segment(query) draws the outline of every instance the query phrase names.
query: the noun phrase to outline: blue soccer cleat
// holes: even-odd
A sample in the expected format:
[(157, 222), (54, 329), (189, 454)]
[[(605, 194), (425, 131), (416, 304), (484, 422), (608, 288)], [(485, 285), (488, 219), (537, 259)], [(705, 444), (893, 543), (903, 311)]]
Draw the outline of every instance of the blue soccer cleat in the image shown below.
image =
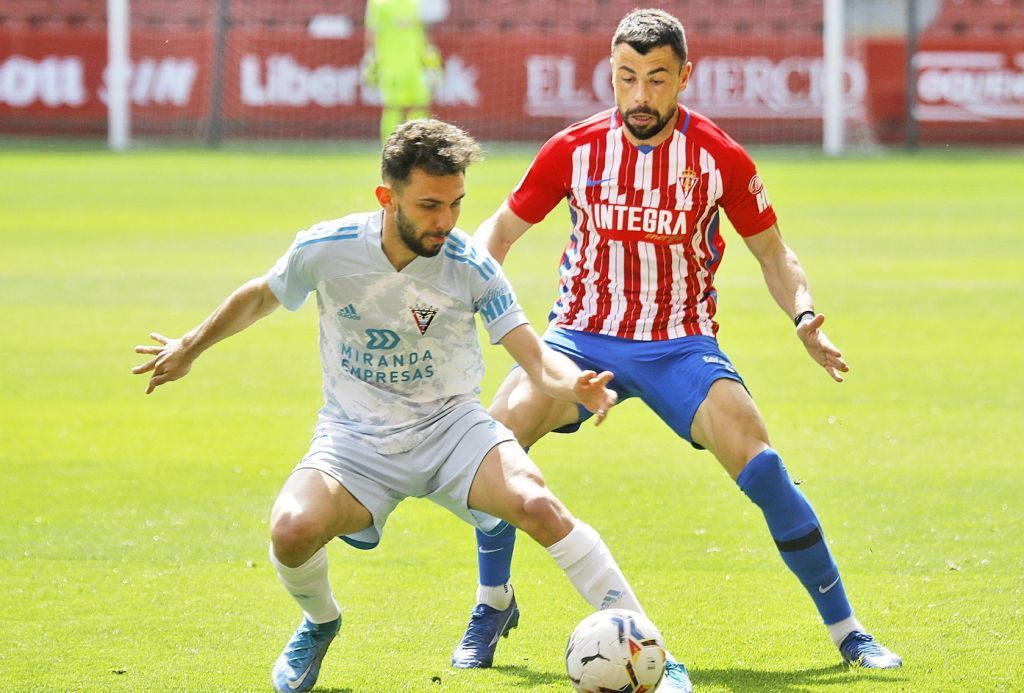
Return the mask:
[(666, 658), (665, 671), (662, 679), (654, 693), (692, 693), (693, 687), (685, 666), (671, 655), (666, 652)]
[(323, 658), (329, 646), (335, 637), (341, 625), (341, 616), (333, 621), (322, 624), (315, 624), (304, 618), (272, 668), (271, 676), (274, 689), (281, 693), (295, 693), (311, 689), (316, 683)]
[(840, 645), (839, 649), (845, 663), (865, 668), (885, 669), (896, 668), (902, 666), (902, 660), (899, 656), (877, 643), (871, 635), (858, 631), (854, 631), (847, 635)]
[(510, 604), (505, 610), (498, 610), (485, 604), (478, 604), (473, 610), (464, 636), (454, 651), (452, 658), (452, 666), (456, 668), (491, 668), (498, 640), (502, 637), (507, 637), (510, 631), (518, 625), (520, 614), (514, 594)]

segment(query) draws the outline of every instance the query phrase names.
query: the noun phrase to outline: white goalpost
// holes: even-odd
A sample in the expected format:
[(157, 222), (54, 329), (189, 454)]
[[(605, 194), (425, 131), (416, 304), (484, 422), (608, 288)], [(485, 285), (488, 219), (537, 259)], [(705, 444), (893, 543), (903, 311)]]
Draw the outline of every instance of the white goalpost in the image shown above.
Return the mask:
[(107, 0), (107, 10), (108, 14), (107, 29), (108, 62), (105, 76), (108, 117), (108, 147), (116, 152), (124, 150), (130, 145), (130, 111), (129, 88), (130, 71), (129, 42), (130, 31), (129, 14), (129, 0)]
[(823, 150), (827, 155), (836, 156), (843, 154), (845, 137), (845, 111), (843, 101), (843, 68), (845, 35), (844, 22), (845, 0), (824, 0), (823, 14)]

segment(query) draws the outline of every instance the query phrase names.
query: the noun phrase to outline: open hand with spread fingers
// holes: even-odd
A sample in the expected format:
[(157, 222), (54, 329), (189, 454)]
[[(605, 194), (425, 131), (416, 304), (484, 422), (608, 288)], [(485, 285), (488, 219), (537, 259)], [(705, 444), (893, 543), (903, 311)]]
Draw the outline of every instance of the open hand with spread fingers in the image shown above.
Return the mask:
[(146, 388), (146, 394), (152, 393), (159, 385), (182, 378), (190, 371), (194, 357), (189, 352), (181, 339), (172, 339), (155, 332), (149, 335), (158, 345), (138, 345), (134, 348), (136, 353), (154, 356), (149, 361), (133, 368), (132, 373), (137, 375), (152, 372)]
[(850, 371), (849, 367), (843, 359), (841, 353), (820, 328), (826, 318), (820, 313), (810, 318), (802, 321), (797, 327), (797, 333), (811, 357), (837, 382), (842, 382), (844, 379), (841, 374)]

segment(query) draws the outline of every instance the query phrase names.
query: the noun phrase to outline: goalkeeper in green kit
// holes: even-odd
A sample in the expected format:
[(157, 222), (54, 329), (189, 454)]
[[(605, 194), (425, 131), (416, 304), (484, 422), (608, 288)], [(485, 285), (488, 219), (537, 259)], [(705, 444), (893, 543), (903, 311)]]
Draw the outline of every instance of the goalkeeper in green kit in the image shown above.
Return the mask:
[(368, 0), (365, 21), (367, 54), (364, 60), (364, 76), (368, 85), (379, 88), (383, 106), (380, 130), (383, 143), (391, 133), (401, 122), (428, 117), (431, 98), (431, 84), (441, 71), (442, 61), (439, 52), (428, 40), (420, 14), (420, 0)]

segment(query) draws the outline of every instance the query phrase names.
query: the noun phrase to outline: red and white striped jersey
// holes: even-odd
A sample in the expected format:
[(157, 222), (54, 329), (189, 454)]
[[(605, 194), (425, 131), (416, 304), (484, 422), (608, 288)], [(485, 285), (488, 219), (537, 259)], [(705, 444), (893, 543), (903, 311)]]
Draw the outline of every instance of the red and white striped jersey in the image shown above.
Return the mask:
[(565, 197), (570, 207), (572, 230), (561, 261), (559, 294), (551, 315), (552, 326), (643, 341), (662, 340), (695, 334), (716, 335), (714, 277), (726, 245), (719, 229), (719, 208), (724, 209), (737, 232), (748, 237), (771, 227), (777, 219), (752, 161), (742, 147), (708, 119), (681, 106), (673, 135), (657, 147), (634, 146), (626, 139), (618, 109), (607, 110), (561, 131), (544, 144), (525, 176), (507, 200), (512, 211), (528, 223), (538, 223)]

